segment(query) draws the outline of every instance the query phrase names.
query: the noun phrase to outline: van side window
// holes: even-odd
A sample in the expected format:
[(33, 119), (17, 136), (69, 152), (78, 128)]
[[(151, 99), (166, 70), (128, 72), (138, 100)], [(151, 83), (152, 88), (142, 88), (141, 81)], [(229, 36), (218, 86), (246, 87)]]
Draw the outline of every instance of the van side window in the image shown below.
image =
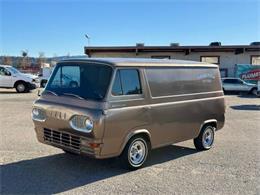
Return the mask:
[(123, 95), (128, 95), (141, 94), (142, 92), (139, 75), (138, 70), (134, 69), (123, 69), (117, 71), (115, 79), (112, 90), (112, 95), (116, 96)]
[(116, 95), (114, 96), (119, 95), (123, 95), (123, 92), (121, 83), (120, 74), (118, 70), (117, 72), (114, 83), (112, 91), (112, 95)]

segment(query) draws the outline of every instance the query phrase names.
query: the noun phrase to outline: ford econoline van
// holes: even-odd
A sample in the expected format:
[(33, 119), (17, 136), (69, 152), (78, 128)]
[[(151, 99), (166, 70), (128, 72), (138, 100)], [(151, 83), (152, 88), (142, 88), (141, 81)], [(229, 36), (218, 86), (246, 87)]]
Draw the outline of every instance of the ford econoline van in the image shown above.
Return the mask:
[(132, 170), (143, 166), (151, 150), (157, 148), (186, 140), (193, 139), (195, 146), (198, 150), (207, 150), (212, 147), (216, 131), (222, 128), (224, 124), (225, 105), (218, 66), (204, 63), (178, 60), (134, 59), (125, 58), (121, 59), (95, 59), (88, 58), (84, 59), (70, 59), (59, 62), (56, 66), (46, 86), (39, 99), (33, 105), (32, 115), (38, 140), (43, 143), (60, 148), (69, 153), (81, 154), (100, 159), (119, 156), (123, 164)]

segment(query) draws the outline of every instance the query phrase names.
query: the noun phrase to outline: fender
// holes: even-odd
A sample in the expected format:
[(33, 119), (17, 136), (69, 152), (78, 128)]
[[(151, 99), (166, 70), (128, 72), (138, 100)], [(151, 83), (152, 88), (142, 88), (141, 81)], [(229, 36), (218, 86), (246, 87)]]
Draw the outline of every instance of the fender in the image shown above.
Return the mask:
[[(215, 119), (207, 119), (209, 120), (205, 120), (200, 126), (200, 128), (197, 136), (196, 137), (198, 136), (202, 129), (205, 124), (211, 123), (215, 123), (217, 128), (217, 120)], [(216, 128), (213, 129), (216, 130)]]
[[(134, 130), (128, 133), (124, 140), (123, 144), (121, 146), (120, 150), (120, 154), (121, 154), (127, 143), (133, 136), (141, 133), (146, 133), (144, 134), (148, 135), (150, 141), (151, 143), (151, 136), (150, 132), (146, 129), (138, 129)], [(151, 144), (152, 146), (152, 143)]]

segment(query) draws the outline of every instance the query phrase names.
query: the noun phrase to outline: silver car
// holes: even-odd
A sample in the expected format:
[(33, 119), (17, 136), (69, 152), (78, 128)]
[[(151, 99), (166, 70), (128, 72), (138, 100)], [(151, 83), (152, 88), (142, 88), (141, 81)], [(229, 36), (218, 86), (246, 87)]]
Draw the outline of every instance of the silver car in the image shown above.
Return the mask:
[(257, 93), (257, 85), (255, 84), (250, 83), (246, 82), (239, 78), (222, 78), (222, 83), (223, 91), (226, 92), (246, 92), (251, 93), (256, 95)]

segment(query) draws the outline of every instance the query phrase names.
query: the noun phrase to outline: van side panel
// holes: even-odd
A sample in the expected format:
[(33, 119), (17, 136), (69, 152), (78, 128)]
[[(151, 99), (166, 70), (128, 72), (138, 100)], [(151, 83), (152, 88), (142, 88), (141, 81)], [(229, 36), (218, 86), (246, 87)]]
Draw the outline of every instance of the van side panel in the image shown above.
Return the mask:
[(217, 91), (222, 90), (220, 85), (219, 70), (213, 66), (212, 68), (208, 67), (161, 67), (163, 68), (157, 67), (150, 67), (145, 69), (146, 75), (150, 89), (153, 99), (157, 98), (161, 99), (168, 96), (182, 96), (184, 97), (188, 95), (192, 95), (198, 93), (203, 93)]
[(172, 143), (176, 143), (197, 137), (199, 133), (201, 125), (205, 120), (215, 119), (219, 122), (223, 121), (223, 108), (224, 97), (213, 97), (197, 98), (193, 100), (183, 100), (166, 103), (155, 104), (151, 106), (151, 114), (152, 122), (149, 129), (150, 131), (153, 145), (153, 149), (154, 148)]
[(201, 126), (205, 120), (216, 119), (222, 128), (224, 121), (224, 98), (221, 86), (218, 68), (204, 67), (150, 67), (144, 70), (141, 75), (142, 85), (144, 92), (144, 97), (139, 99), (128, 99), (115, 101), (109, 100), (110, 108), (106, 111), (105, 128), (101, 156), (118, 156), (124, 146), (125, 140), (131, 132), (140, 129), (145, 129), (150, 132), (152, 148), (156, 148), (162, 146), (194, 138), (198, 136)]
[(198, 136), (201, 124), (205, 121), (210, 119), (223, 120), (224, 110), (224, 100), (223, 93), (221, 89), (220, 76), (217, 68), (201, 67), (168, 67), (166, 68), (146, 68), (146, 75), (151, 94), (151, 121), (150, 128), (153, 145), (153, 147), (157, 147), (190, 139), (192, 139)]

